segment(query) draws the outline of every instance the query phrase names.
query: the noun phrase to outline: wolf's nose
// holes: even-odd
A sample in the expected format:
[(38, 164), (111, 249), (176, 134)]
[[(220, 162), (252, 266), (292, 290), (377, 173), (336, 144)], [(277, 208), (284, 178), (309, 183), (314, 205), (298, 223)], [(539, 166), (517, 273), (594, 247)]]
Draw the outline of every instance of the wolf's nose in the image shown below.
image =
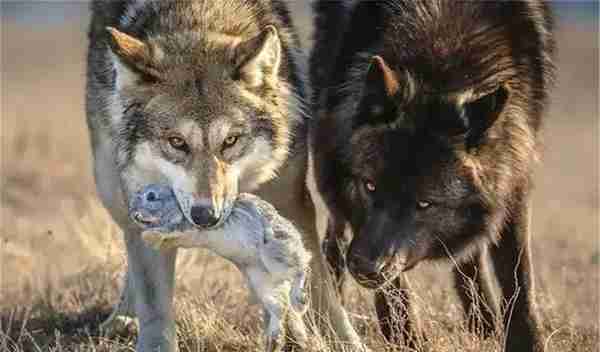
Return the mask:
[(383, 262), (372, 261), (358, 255), (353, 255), (350, 253), (348, 257), (348, 265), (351, 272), (355, 273), (359, 273), (363, 275), (371, 275), (376, 274), (380, 272), (384, 266)]
[(370, 260), (360, 255), (355, 255), (349, 252), (347, 260), (348, 269), (360, 285), (370, 288), (375, 288), (383, 281), (382, 272), (385, 266), (385, 262), (382, 261)]
[(208, 205), (194, 205), (191, 209), (191, 217), (195, 225), (203, 227), (211, 227), (217, 224), (220, 218), (216, 215), (212, 206)]

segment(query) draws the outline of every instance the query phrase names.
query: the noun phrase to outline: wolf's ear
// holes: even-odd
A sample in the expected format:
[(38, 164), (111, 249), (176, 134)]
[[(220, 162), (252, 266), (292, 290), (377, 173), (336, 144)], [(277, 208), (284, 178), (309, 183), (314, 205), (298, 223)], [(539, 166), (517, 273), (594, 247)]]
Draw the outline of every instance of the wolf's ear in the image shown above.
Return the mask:
[(366, 87), (371, 93), (380, 94), (384, 94), (388, 97), (393, 97), (400, 90), (400, 83), (396, 74), (388, 65), (382, 57), (378, 55), (372, 57), (366, 79)]
[(117, 74), (117, 88), (121, 88), (128, 85), (141, 81), (153, 81), (157, 79), (158, 73), (153, 62), (153, 54), (149, 46), (140, 40), (122, 32), (112, 27), (106, 27), (109, 37), (108, 42), (111, 50), (114, 55)]
[(355, 121), (357, 126), (366, 123), (378, 123), (396, 120), (397, 106), (397, 99), (401, 86), (398, 76), (388, 65), (382, 57), (377, 55), (372, 57), (364, 80), (361, 100), (358, 108), (359, 116)]
[(277, 30), (274, 26), (269, 25), (257, 36), (249, 40), (238, 45), (236, 49), (236, 56), (243, 58), (241, 64), (237, 67), (236, 78), (253, 88), (263, 85), (265, 81), (278, 75), (281, 61), (282, 50), (281, 43)]

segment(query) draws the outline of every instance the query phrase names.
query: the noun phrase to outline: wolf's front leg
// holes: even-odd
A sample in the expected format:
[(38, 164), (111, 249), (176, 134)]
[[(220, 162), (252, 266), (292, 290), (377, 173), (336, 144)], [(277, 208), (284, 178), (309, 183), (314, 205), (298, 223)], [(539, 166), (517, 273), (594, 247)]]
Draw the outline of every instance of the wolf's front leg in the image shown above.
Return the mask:
[(173, 352), (177, 350), (173, 305), (174, 274), (177, 249), (166, 249), (158, 252), (150, 247), (143, 241), (139, 229), (126, 230), (125, 239), (127, 249), (129, 282), (134, 294), (135, 312), (138, 319), (140, 328), (136, 350), (140, 352)]
[[(370, 350), (367, 346), (362, 343), (361, 339), (356, 331), (353, 327), (347, 312), (341, 304), (336, 293), (336, 286), (326, 262), (325, 256), (321, 253), (321, 244), (320, 237), (316, 231), (305, 231), (305, 243), (312, 255), (310, 266), (311, 273), (310, 286), (310, 298), (314, 316), (321, 331), (327, 334), (334, 333), (332, 349), (336, 351), (369, 352)], [(317, 216), (325, 212), (316, 211)]]

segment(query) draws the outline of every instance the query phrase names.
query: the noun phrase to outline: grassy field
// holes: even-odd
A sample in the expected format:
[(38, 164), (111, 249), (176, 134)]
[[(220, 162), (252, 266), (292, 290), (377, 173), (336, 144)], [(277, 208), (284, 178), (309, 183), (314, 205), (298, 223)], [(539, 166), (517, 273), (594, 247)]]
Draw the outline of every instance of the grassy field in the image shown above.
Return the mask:
[[(3, 18), (1, 32), (1, 76), (0, 259), (0, 351), (129, 351), (135, 346), (135, 332), (114, 337), (101, 336), (97, 327), (117, 298), (124, 267), (124, 248), (119, 231), (96, 199), (91, 169), (89, 145), (83, 110), (85, 40), (85, 17), (34, 26)], [(559, 78), (545, 127), (543, 161), (538, 168), (534, 205), (534, 256), (538, 300), (547, 336), (547, 352), (598, 351), (600, 262), (598, 230), (599, 200), (598, 166), (598, 31), (594, 25), (562, 23), (558, 32), (559, 58)], [(187, 251), (178, 262), (177, 303), (179, 334), (183, 351), (257, 351), (261, 349), (261, 318), (257, 309), (247, 304), (245, 287), (240, 274), (228, 263), (205, 252)], [(423, 264), (408, 274), (416, 301), (416, 312), (429, 339), (421, 345), (421, 351), (500, 351), (501, 332), (494, 338), (485, 340), (467, 331), (459, 319), (462, 313), (447, 276), (451, 266), (443, 263)], [(368, 345), (377, 351), (394, 350), (393, 346), (386, 345), (378, 330), (368, 293), (353, 285), (349, 302), (352, 317)], [(313, 350), (325, 350), (326, 342), (315, 338)]]

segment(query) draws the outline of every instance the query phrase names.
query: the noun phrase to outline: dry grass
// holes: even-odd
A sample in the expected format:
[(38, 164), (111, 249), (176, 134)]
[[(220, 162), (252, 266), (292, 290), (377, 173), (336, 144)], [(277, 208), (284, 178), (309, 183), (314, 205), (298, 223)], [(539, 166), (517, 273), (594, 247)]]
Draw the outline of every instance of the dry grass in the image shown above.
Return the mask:
[[(83, 104), (85, 34), (81, 23), (35, 28), (2, 20), (2, 66), (1, 168), (0, 291), (0, 351), (133, 351), (135, 333), (110, 338), (101, 336), (97, 329), (99, 321), (106, 317), (117, 297), (124, 265), (123, 245), (117, 228), (95, 198)], [(544, 318), (548, 351), (597, 351), (599, 347), (598, 330), (599, 303), (598, 296), (600, 253), (598, 247), (598, 35), (588, 27), (564, 26), (559, 33), (560, 64), (559, 87), (556, 91), (546, 127), (544, 161), (537, 175), (538, 188), (534, 200), (534, 257), (537, 274), (539, 308)], [(182, 351), (257, 351), (262, 349), (260, 315), (255, 307), (248, 306), (242, 277), (231, 265), (205, 252), (188, 252), (180, 258), (177, 302), (179, 335)], [(416, 303), (415, 313), (427, 335), (427, 341), (421, 343), (421, 351), (500, 351), (501, 331), (495, 338), (485, 339), (469, 332), (460, 318), (462, 313), (446, 274), (450, 270), (446, 264), (423, 265), (409, 274)], [(353, 286), (348, 300), (353, 320), (367, 344), (377, 351), (394, 350), (380, 335), (368, 293)], [(315, 338), (311, 350), (325, 350), (327, 342)]]

